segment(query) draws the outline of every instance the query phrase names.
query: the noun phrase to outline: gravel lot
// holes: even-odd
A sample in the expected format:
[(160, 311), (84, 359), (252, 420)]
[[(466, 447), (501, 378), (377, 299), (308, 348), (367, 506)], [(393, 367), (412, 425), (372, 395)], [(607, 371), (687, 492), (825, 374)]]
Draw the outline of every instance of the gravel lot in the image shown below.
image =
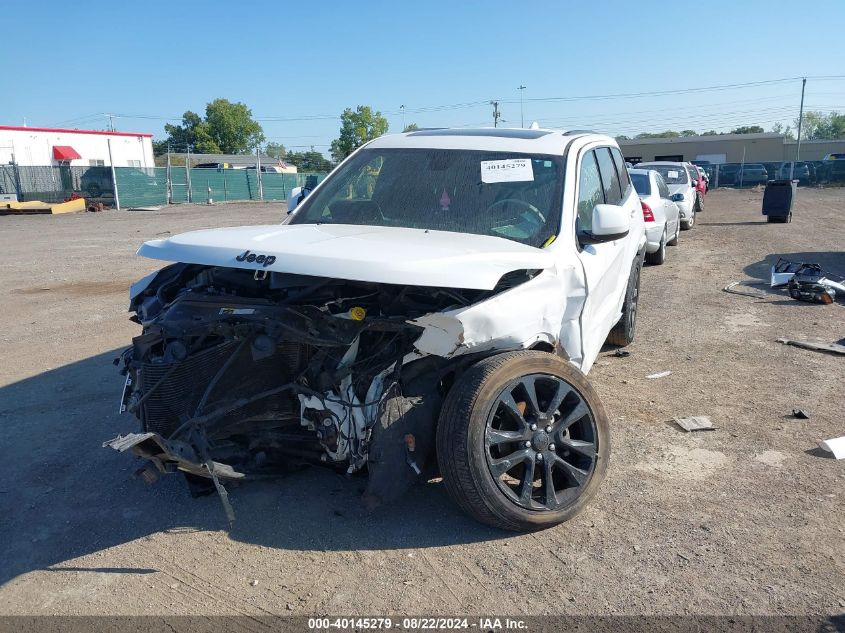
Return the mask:
[[(134, 418), (115, 414), (123, 381), (110, 362), (138, 331), (126, 312), (128, 284), (160, 265), (133, 255), (142, 240), (202, 227), (279, 222), (283, 208), (264, 204), (175, 207), (161, 210), (56, 216), (0, 217), (1, 345), (0, 402), (0, 614), (492, 614), (842, 614), (845, 607), (845, 466), (815, 450), (817, 440), (845, 434), (842, 412), (845, 358), (777, 344), (778, 336), (832, 342), (845, 336), (845, 305), (804, 305), (775, 290), (758, 299), (721, 292), (731, 280), (768, 278), (768, 267), (778, 255), (818, 262), (844, 276), (843, 231), (845, 190), (800, 190), (793, 224), (766, 224), (760, 213), (761, 191), (715, 191), (709, 195), (699, 224), (671, 248), (666, 265), (644, 269), (637, 339), (624, 359), (605, 351), (590, 374), (612, 418), (613, 446), (609, 475), (592, 506), (568, 524), (539, 533), (515, 536), (486, 528), (460, 514), (437, 482), (418, 487), (400, 502), (368, 515), (357, 498), (363, 483), (316, 468), (275, 481), (250, 484), (229, 490), (238, 521), (228, 530), (217, 497), (192, 500), (181, 478), (167, 477), (150, 487), (132, 476), (139, 463), (100, 447), (103, 441), (135, 429)], [(686, 435), (668, 422), (675, 415), (710, 415), (718, 430)], [(811, 410), (810, 420), (791, 419), (795, 405)], [(645, 377), (669, 369), (668, 378)]]

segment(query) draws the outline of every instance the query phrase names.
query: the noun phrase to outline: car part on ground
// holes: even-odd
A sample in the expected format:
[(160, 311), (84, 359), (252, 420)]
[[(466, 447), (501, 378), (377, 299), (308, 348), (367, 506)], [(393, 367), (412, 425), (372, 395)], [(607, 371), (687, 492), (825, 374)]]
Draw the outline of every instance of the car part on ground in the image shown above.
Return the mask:
[(845, 345), (837, 343), (827, 343), (807, 341), (801, 341), (784, 338), (779, 338), (777, 341), (784, 344), (814, 351), (834, 353), (835, 354), (845, 354)]
[(834, 301), (838, 293), (845, 298), (845, 279), (823, 270), (818, 264), (789, 261), (780, 257), (771, 269), (770, 282), (771, 287), (787, 285), (790, 295), (793, 299), (811, 302), (828, 304)]

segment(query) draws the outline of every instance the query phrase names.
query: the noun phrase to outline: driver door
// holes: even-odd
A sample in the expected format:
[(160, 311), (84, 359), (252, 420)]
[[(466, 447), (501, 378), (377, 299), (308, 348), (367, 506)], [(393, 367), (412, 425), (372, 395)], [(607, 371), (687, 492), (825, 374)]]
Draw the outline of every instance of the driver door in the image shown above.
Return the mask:
[[(580, 244), (579, 258), (583, 266), (587, 288), (586, 297), (581, 317), (581, 326), (583, 357), (582, 370), (587, 371), (598, 354), (609, 332), (619, 319), (633, 257), (630, 235), (613, 241), (596, 244)], [(579, 158), (576, 198), (576, 234), (591, 230), (593, 208), (598, 204), (613, 204), (632, 208), (632, 219), (636, 211), (641, 211), (638, 203), (631, 202), (636, 198), (626, 171), (624, 175), (625, 191), (609, 147), (596, 147), (583, 150)]]

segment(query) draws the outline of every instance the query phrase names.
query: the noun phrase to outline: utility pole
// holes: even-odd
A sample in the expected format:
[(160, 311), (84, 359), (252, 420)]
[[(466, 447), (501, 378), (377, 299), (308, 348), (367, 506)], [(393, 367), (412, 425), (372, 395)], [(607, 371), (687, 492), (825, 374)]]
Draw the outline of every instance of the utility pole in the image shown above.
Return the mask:
[(109, 124), (109, 131), (110, 131), (114, 132), (115, 130), (113, 121), (114, 115), (106, 113), (104, 113), (104, 116), (107, 117)]
[(802, 86), (800, 106), (799, 115), (799, 119), (797, 135), (797, 144), (796, 161), (800, 160), (801, 134), (802, 136), (803, 110), (804, 98), (806, 82), (806, 78), (802, 78)]
[(523, 102), (523, 92), (526, 87), (525, 85), (520, 85), (518, 88), (520, 95), (520, 110), (521, 124), (521, 128), (524, 128)]
[(406, 127), (405, 118), (405, 106), (404, 104), (399, 106), (402, 114), (402, 131), (404, 132)]
[(499, 119), (501, 118), (501, 113), (499, 110), (499, 101), (495, 100), (489, 102), (493, 107), (493, 114), (494, 128), (497, 127)]
[(802, 78), (802, 85), (797, 134), (797, 143), (796, 154), (793, 161), (790, 162), (790, 169), (789, 178), (791, 182), (794, 177), (795, 164), (800, 160), (800, 152), (803, 117), (803, 109), (804, 97), (806, 82), (806, 78)]
[(119, 194), (115, 168), (112, 155), (111, 139), (110, 137), (107, 141), (110, 169), (112, 184), (112, 188), (115, 206), (117, 210), (121, 210), (120, 203)]

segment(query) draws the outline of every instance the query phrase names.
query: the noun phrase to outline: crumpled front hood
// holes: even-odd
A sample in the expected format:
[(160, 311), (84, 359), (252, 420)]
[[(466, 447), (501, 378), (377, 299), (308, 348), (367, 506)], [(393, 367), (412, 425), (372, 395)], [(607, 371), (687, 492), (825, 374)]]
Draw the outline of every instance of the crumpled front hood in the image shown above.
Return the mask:
[(326, 224), (256, 226), (203, 230), (180, 234), (167, 239), (147, 241), (138, 251), (138, 255), (167, 261), (230, 267), (382, 283), (491, 290), (505, 273), (521, 269), (545, 269), (553, 264), (550, 252), (498, 237), (407, 228)]

